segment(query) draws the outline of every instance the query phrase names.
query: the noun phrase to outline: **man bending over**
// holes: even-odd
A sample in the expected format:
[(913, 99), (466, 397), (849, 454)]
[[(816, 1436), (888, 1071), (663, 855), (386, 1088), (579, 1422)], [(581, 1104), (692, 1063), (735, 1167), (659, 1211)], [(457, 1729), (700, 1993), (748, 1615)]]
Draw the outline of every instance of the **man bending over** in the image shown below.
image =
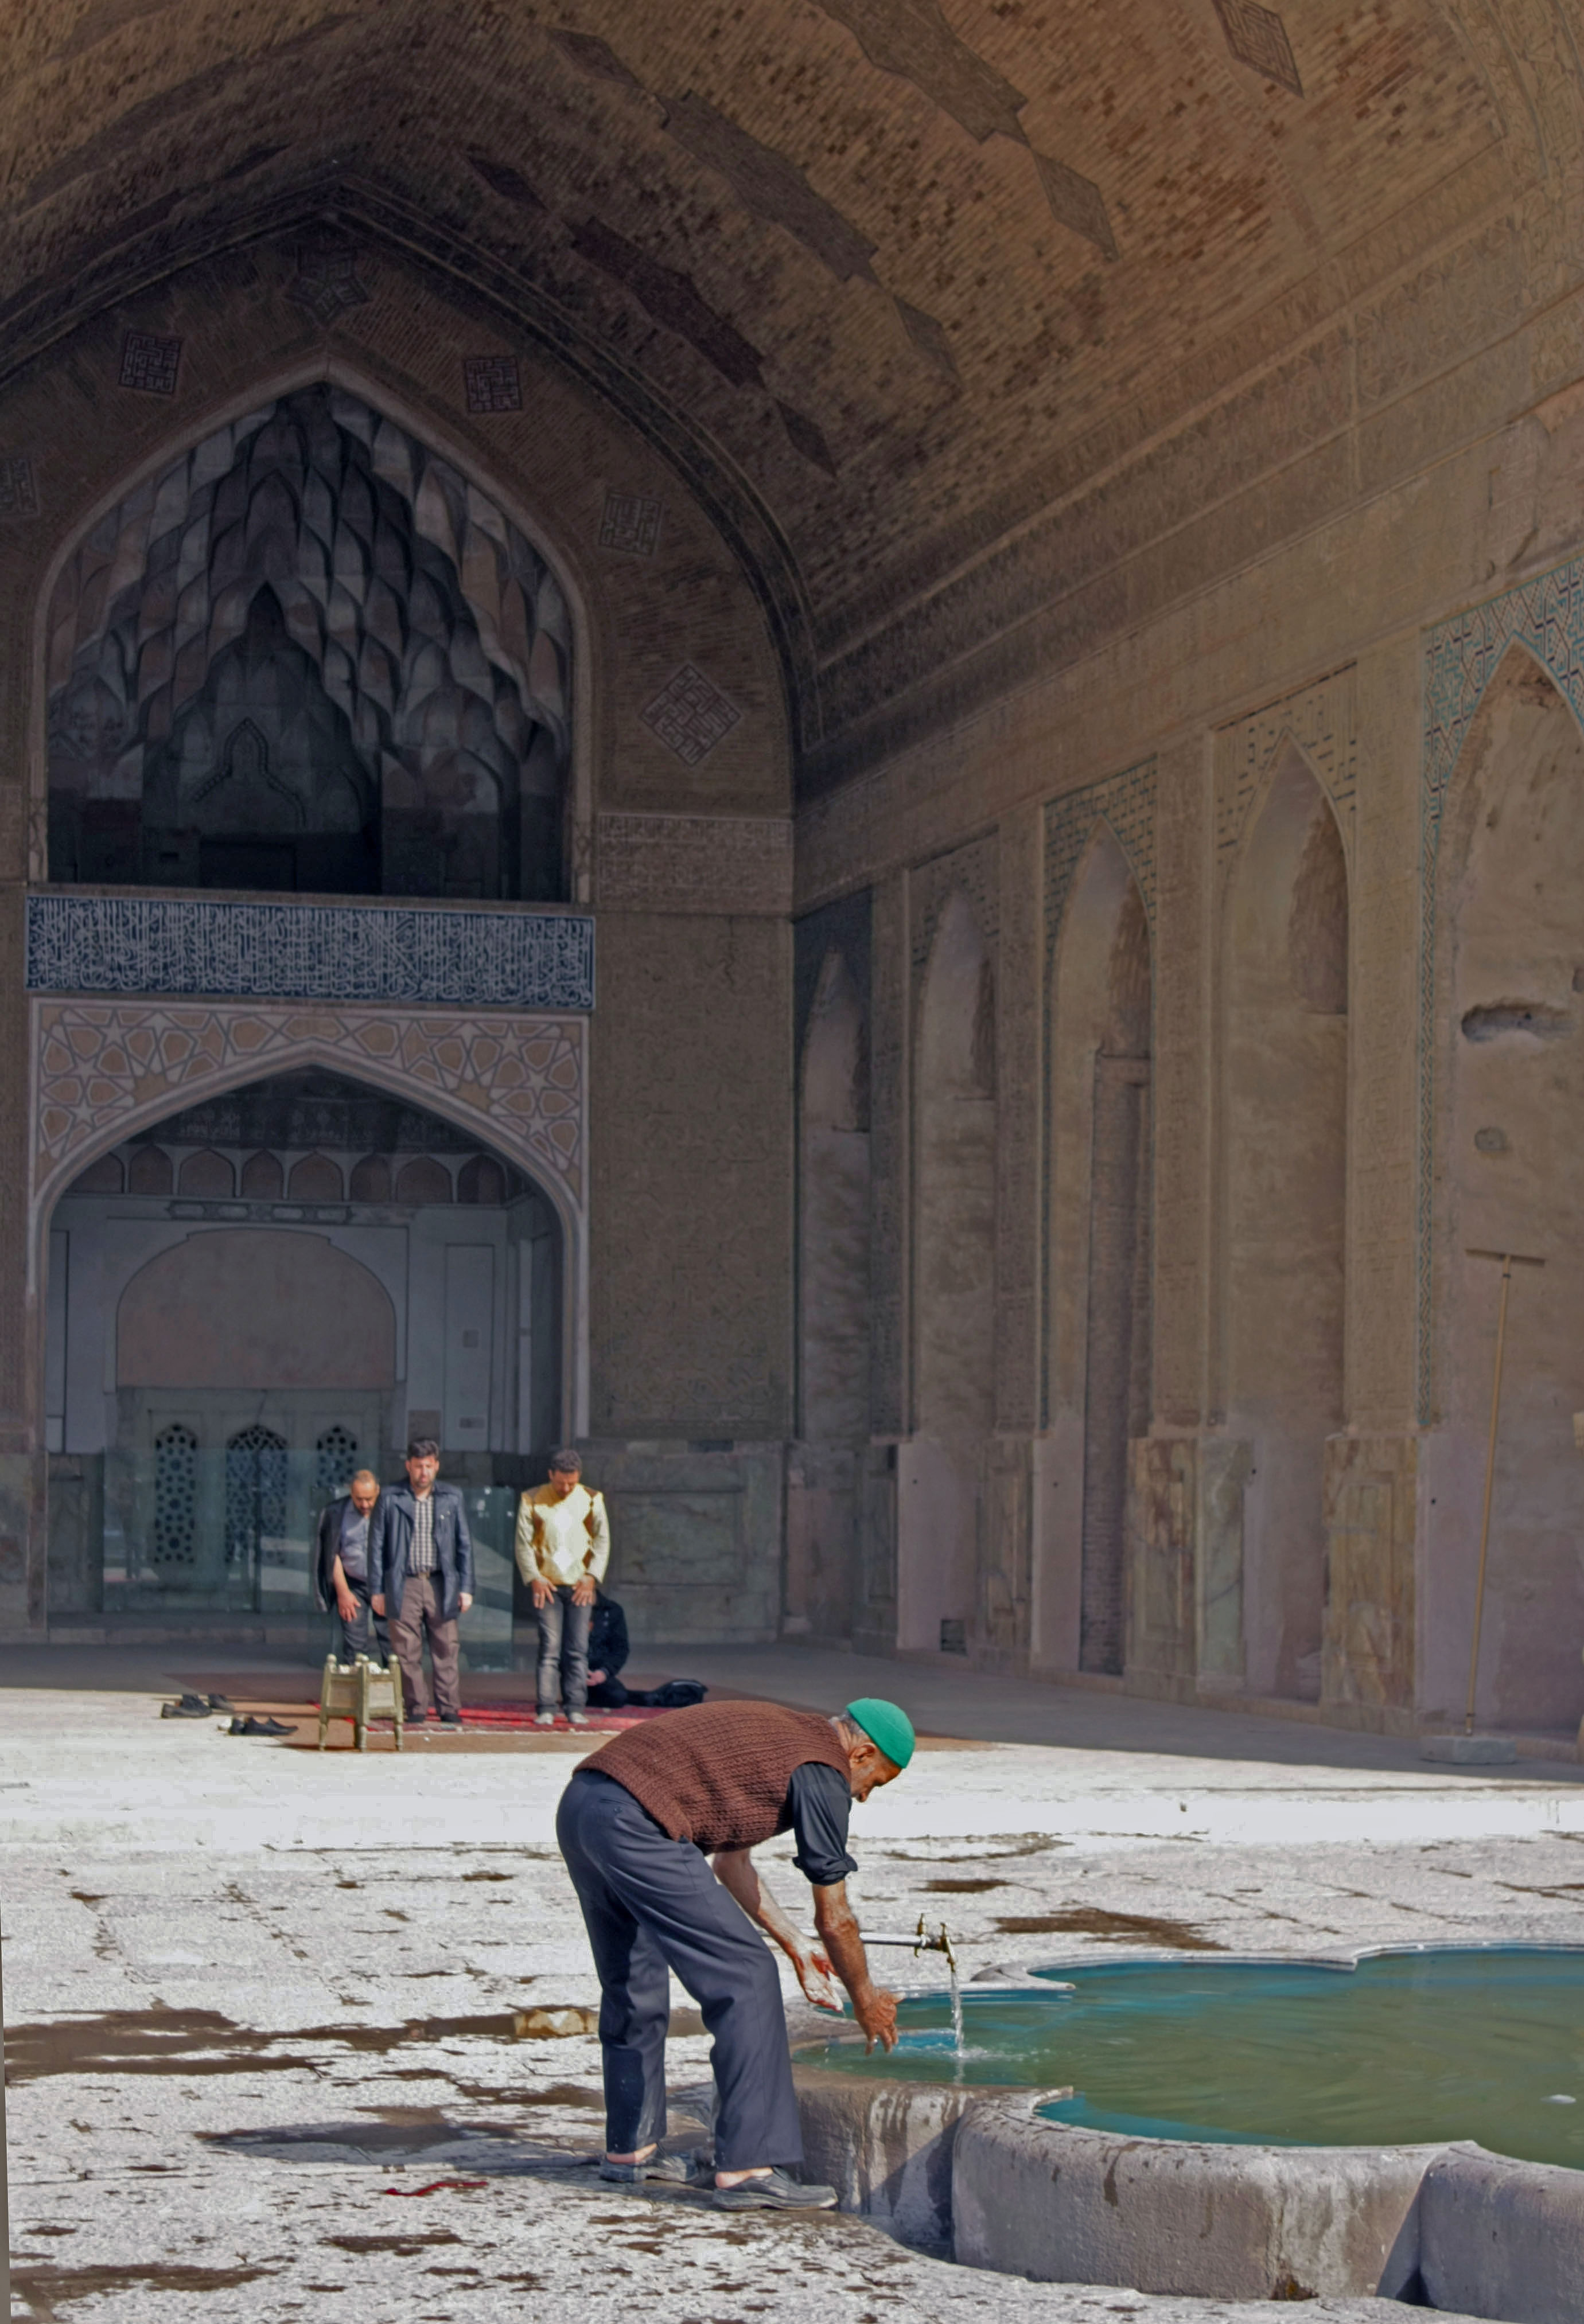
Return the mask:
[[(896, 1997), (874, 1986), (844, 1882), (857, 1866), (846, 1849), (850, 1807), (906, 1768), (915, 1746), (912, 1723), (896, 1705), (864, 1698), (834, 1719), (761, 1702), (731, 1702), (681, 1710), (617, 1735), (577, 1768), (558, 1812), (557, 1836), (581, 1905), (602, 1989), (600, 2020), (607, 2116), (607, 2180), (687, 2180), (684, 2159), (658, 2153), (666, 2130), (664, 2052), (672, 1970), (699, 2005), (710, 2035), (718, 2101), (713, 2200), (720, 2209), (834, 2207), (835, 2189), (800, 2183), (788, 2174), (803, 2158), (778, 1975), (755, 1923), (790, 1956), (807, 1998), (824, 2008), (839, 2006), (829, 1976), (839, 1977), (869, 2045), (894, 2046)], [(765, 1887), (749, 1851), (789, 1828), (797, 1837), (796, 1866), (812, 1884), (818, 1942), (807, 1943)]]

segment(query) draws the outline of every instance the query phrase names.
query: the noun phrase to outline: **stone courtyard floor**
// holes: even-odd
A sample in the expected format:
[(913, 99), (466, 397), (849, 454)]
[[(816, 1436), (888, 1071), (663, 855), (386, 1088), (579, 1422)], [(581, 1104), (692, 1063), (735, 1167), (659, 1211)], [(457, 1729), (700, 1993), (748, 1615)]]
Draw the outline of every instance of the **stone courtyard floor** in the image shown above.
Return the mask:
[[(572, 1737), (433, 1735), (364, 1757), (222, 1735), (219, 1721), (160, 1721), (158, 1700), (197, 1680), (287, 1709), (312, 1699), (313, 1674), (283, 1661), (103, 1651), (0, 1652), (0, 1898), (6, 2034), (14, 2318), (79, 2324), (325, 2319), (325, 2324), (479, 2324), (504, 2317), (722, 2324), (764, 2316), (832, 2324), (978, 2324), (1014, 2310), (1035, 2324), (1137, 2317), (1145, 2324), (1290, 2312), (1001, 2278), (915, 2255), (856, 2218), (716, 2215), (689, 2196), (627, 2195), (597, 2182), (599, 2058), (584, 2020), (597, 1996), (573, 1897), (552, 1844), (553, 1806), (579, 1749)], [(965, 1950), (965, 1972), (1209, 1941), (1241, 1952), (1332, 1953), (1396, 1941), (1579, 1941), (1584, 1895), (1584, 1784), (1561, 1764), (1461, 1772), (1421, 1763), (1413, 1748), (1316, 1729), (834, 1655), (772, 1649), (669, 1657), (715, 1684), (830, 1708), (860, 1691), (897, 1694), (933, 1735), (905, 1779), (854, 1815), (859, 1915), (877, 1929), (946, 1918)], [(671, 2078), (681, 2088), (707, 2075), (707, 2044), (679, 1993)], [(1403, 2316), (1391, 2302), (1312, 2302), (1315, 2324)], [(801, 1885), (782, 1841), (764, 1852), (777, 1889), (800, 1906)], [(575, 2030), (534, 2034), (536, 2010)]]

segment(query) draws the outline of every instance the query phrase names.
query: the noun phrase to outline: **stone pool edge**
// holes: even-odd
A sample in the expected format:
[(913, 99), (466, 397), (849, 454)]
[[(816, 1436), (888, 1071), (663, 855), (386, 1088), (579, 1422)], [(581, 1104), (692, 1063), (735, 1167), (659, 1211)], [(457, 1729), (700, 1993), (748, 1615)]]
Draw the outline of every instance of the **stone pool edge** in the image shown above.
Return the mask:
[[(1139, 2138), (1042, 2120), (1036, 2110), (1064, 2092), (866, 2080), (800, 2062), (794, 2068), (810, 2175), (836, 2185), (842, 2209), (872, 2218), (910, 2246), (950, 2256), (966, 2265), (1041, 2281), (1103, 2283), (1160, 2294), (1244, 2301), (1377, 2295), (1509, 2324), (1578, 2324), (1584, 2312), (1584, 2172), (1500, 2157), (1470, 2142), (1394, 2147), (1264, 2147)], [(788, 2027), (796, 2046), (828, 2037), (829, 2022), (799, 2010)]]

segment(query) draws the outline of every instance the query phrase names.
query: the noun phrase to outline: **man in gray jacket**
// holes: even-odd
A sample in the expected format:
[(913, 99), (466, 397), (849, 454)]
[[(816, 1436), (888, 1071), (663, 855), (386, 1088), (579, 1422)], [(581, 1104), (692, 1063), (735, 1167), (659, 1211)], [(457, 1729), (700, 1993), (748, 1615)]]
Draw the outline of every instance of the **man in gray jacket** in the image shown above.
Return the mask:
[(389, 1643), (385, 1620), (373, 1614), (368, 1572), (368, 1536), (381, 1487), (374, 1472), (364, 1468), (352, 1476), (347, 1493), (331, 1501), (320, 1515), (316, 1569), (316, 1597), (321, 1611), (334, 1609), (338, 1618), (337, 1660), (346, 1665), (364, 1655), (388, 1667)]
[(428, 1637), (437, 1707), (441, 1725), (459, 1726), (458, 1619), (472, 1606), (473, 1554), (462, 1493), (454, 1487), (438, 1482), (439, 1446), (431, 1438), (412, 1439), (404, 1462), (408, 1482), (382, 1493), (370, 1525), (369, 1565), (374, 1613), (389, 1615), (391, 1642), (402, 1670), (406, 1724), (422, 1726), (429, 1709), (422, 1661), (423, 1637)]

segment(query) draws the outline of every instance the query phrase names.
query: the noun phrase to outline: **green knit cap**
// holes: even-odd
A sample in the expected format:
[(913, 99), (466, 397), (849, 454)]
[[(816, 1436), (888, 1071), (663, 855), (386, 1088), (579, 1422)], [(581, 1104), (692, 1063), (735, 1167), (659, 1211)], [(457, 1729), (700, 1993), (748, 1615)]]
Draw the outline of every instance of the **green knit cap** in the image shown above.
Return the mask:
[(907, 1768), (915, 1749), (915, 1731), (907, 1715), (895, 1704), (881, 1699), (861, 1698), (846, 1706), (846, 1716), (852, 1720), (899, 1770)]

